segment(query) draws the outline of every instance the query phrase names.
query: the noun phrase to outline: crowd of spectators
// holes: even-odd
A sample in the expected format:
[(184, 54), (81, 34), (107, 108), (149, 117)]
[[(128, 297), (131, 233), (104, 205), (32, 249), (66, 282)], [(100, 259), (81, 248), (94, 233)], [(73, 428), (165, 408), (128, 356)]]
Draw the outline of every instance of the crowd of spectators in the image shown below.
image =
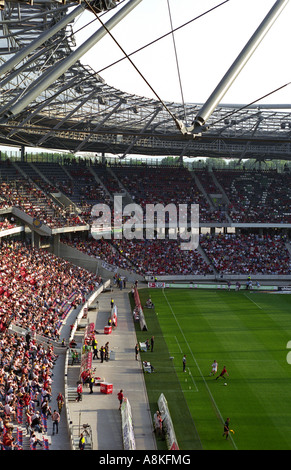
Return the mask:
[(143, 275), (194, 275), (198, 274), (203, 275), (212, 273), (212, 267), (206, 263), (200, 254), (197, 250), (181, 250), (181, 241), (175, 239), (171, 239), (135, 240), (128, 240), (124, 238), (122, 239), (113, 241), (114, 246), (136, 267), (136, 273)]
[(68, 226), (83, 225), (86, 223), (76, 214), (72, 214), (64, 207), (58, 205), (40, 189), (39, 189), (30, 182), (20, 178), (16, 181), (12, 182), (0, 182), (0, 189), (2, 198), (1, 203), (1, 208), (15, 207), (18, 208), (33, 218), (41, 221), (45, 224), (52, 228)]
[(88, 255), (104, 261), (109, 264), (121, 269), (126, 269), (141, 275), (160, 275), (164, 274), (171, 275), (203, 274), (209, 274), (213, 272), (212, 267), (205, 262), (197, 250), (192, 251), (182, 250), (179, 241), (174, 239), (137, 240), (138, 239), (128, 240), (124, 238), (116, 240), (106, 240), (102, 239), (98, 240), (91, 238), (84, 241), (75, 236), (73, 240), (64, 237), (61, 241), (75, 248)]
[(109, 192), (111, 194), (118, 193), (120, 189), (120, 186), (118, 181), (112, 172), (106, 168), (106, 166), (98, 164), (94, 164), (96, 165), (92, 165), (92, 168)]
[(85, 297), (97, 287), (100, 279), (93, 274), (62, 259), (48, 252), (27, 246), (20, 242), (2, 240), (0, 247), (0, 325), (1, 331), (5, 331), (11, 322), (52, 339), (58, 339), (60, 321), (66, 309), (75, 307), (84, 302)]
[(235, 234), (205, 235), (201, 236), (200, 240), (200, 244), (207, 255), (210, 261), (218, 272), (224, 274), (262, 274), (266, 275), (271, 274), (277, 274), (284, 275), (291, 274), (291, 269), (290, 256), (285, 245), (287, 238), (280, 235), (261, 235), (249, 233), (236, 235)]
[[(22, 450), (22, 443), (17, 441), (17, 434), (15, 431), (19, 421), (23, 422), (27, 428), (30, 438), (30, 448), (33, 449), (36, 442), (36, 432), (45, 433), (45, 422), (51, 413), (50, 405), (51, 395), (52, 372), (57, 356), (52, 345), (43, 346), (28, 336), (25, 337), (16, 333), (11, 334), (2, 334), (0, 340), (0, 448), (3, 450)], [(41, 446), (42, 442), (38, 440)]]
[[(35, 164), (36, 168), (42, 173), (40, 174), (48, 175), (50, 182), (53, 184), (54, 192), (58, 192), (60, 191), (71, 200), (73, 204), (77, 206), (80, 210), (79, 214), (82, 220), (89, 224), (91, 220), (91, 210), (93, 205), (99, 203), (104, 203), (110, 205), (110, 197), (100, 182), (95, 178), (94, 173), (90, 171), (90, 167), (85, 165), (81, 162), (76, 161), (74, 162), (67, 162), (63, 165), (56, 163), (49, 163), (39, 162)], [(107, 174), (106, 170), (99, 169), (98, 165), (93, 168), (98, 177), (100, 176), (98, 172), (99, 170), (103, 175), (103, 170)], [(48, 183), (42, 183), (41, 188), (46, 187)], [(106, 183), (109, 183), (109, 178), (107, 178)]]
[(111, 205), (110, 197), (103, 187), (95, 178), (88, 168), (81, 166), (72, 166), (67, 169), (72, 179), (72, 193), (71, 198), (81, 210), (80, 216), (88, 223), (92, 223), (92, 215), (91, 217), (92, 207), (96, 204), (101, 203)]
[(17, 226), (13, 218), (10, 221), (7, 217), (3, 216), (0, 216), (0, 231), (8, 230)]
[[(1, 197), (0, 207), (16, 207), (53, 228), (71, 226), (95, 222), (92, 213), (92, 205), (101, 202), (111, 207), (110, 195), (125, 187), (132, 199), (146, 211), (146, 205), (160, 203), (164, 206), (173, 203), (176, 207), (180, 204), (199, 204), (199, 222), (225, 221), (227, 217), (236, 222), (265, 223), (271, 222), (282, 223), (291, 222), (290, 204), (291, 200), (290, 174), (275, 171), (215, 170), (210, 174), (207, 170), (196, 170), (195, 177), (184, 167), (157, 167), (117, 165), (109, 169), (96, 163), (89, 166), (80, 161), (66, 162), (63, 169), (58, 163), (52, 166), (51, 174), (46, 175), (52, 178), (53, 187), (59, 187), (70, 196), (79, 196), (78, 205), (82, 212), (79, 216), (72, 212), (72, 205), (66, 208), (58, 206), (40, 187), (34, 186), (32, 181), (23, 177), (8, 166), (1, 175), (0, 184)], [(218, 272), (247, 270), (233, 255), (231, 266), (226, 267), (225, 262), (230, 259), (229, 253), (224, 253), (224, 261), (218, 262), (221, 256), (223, 237), (216, 239), (201, 237), (200, 245), (210, 258), (210, 264), (206, 263), (197, 251), (195, 253), (180, 250), (178, 240), (123, 240), (97, 240), (90, 238), (85, 241), (80, 237), (74, 236), (73, 240), (64, 237), (63, 241), (88, 254), (119, 268), (142, 274), (203, 274), (212, 272), (214, 267)], [(288, 272), (287, 266), (289, 258), (284, 246), (281, 253), (281, 240), (273, 240), (275, 249), (269, 244), (270, 240), (254, 240), (258, 245), (256, 251), (260, 250), (261, 262), (266, 261), (265, 273)], [(249, 258), (254, 249), (246, 246), (243, 256)], [(6, 218), (0, 226), (0, 230), (10, 226)], [(270, 261), (271, 257), (278, 259), (280, 266)], [(93, 172), (103, 183), (98, 185)], [(222, 188), (229, 201), (225, 199), (220, 188)], [(45, 171), (46, 167), (39, 166), (39, 171)], [(267, 255), (268, 248), (274, 252)], [(111, 220), (114, 215), (112, 210), (110, 214)], [(246, 243), (246, 239), (241, 239), (241, 243)], [(239, 258), (239, 250), (235, 253)], [(230, 236), (225, 241), (230, 242)], [(284, 258), (283, 264), (280, 257)]]
[[(35, 249), (28, 245), (21, 242), (2, 240), (0, 246), (0, 418), (0, 446), (9, 449), (16, 445), (12, 438), (18, 406), (22, 406), (26, 417), (26, 423), (33, 432), (36, 424), (41, 431), (41, 422), (37, 424), (35, 413), (35, 403), (39, 404), (42, 413), (49, 413), (49, 406), (45, 406), (50, 399), (51, 389), (51, 373), (56, 357), (52, 343), (44, 346), (36, 342), (36, 335), (41, 335), (47, 340), (59, 341), (59, 330), (63, 320), (70, 310), (85, 302), (86, 297), (96, 289), (101, 282), (100, 277), (51, 254), (45, 251)], [(12, 325), (20, 326), (26, 334), (13, 333)]]
[(132, 272), (136, 272), (136, 269), (134, 265), (108, 241), (104, 239), (97, 240), (93, 238), (90, 238), (86, 240), (83, 240), (76, 235), (73, 239), (62, 235), (61, 241), (66, 244), (72, 247), (77, 249), (83, 253), (87, 255), (106, 262), (111, 265), (119, 268), (128, 270)]
[(91, 203), (102, 202), (108, 203), (109, 201), (101, 185), (97, 183), (92, 173), (86, 168), (80, 167), (82, 168), (73, 167), (68, 170), (72, 178), (72, 187), (76, 188), (77, 186), (81, 199)]
[[(0, 208), (15, 206), (53, 228), (92, 223), (91, 212), (93, 204), (104, 203), (111, 207), (112, 203), (110, 197), (121, 191), (125, 188), (133, 200), (145, 210), (147, 204), (176, 204), (199, 204), (199, 222), (224, 222), (228, 220), (243, 223), (291, 223), (290, 205), (291, 201), (291, 176), (289, 172), (280, 173), (275, 170), (262, 171), (258, 170), (251, 171), (226, 169), (209, 172), (205, 169), (197, 170), (192, 174), (186, 167), (160, 167), (117, 165), (110, 168), (96, 163), (89, 166), (78, 160), (63, 165), (57, 164), (34, 163), (40, 174), (30, 168), (28, 164), (19, 164), (20, 168), (29, 175), (27, 179), (9, 163), (1, 163), (0, 194)], [(73, 204), (69, 210), (56, 203), (51, 196), (52, 191), (60, 191), (72, 200)], [(74, 204), (81, 210), (79, 214), (71, 212)], [(44, 174), (45, 180), (39, 175)]]
[(287, 238), (280, 235), (258, 235), (250, 232), (249, 234), (238, 234), (200, 235), (199, 245), (206, 255), (204, 259), (198, 250), (181, 250), (181, 241), (173, 239), (157, 239), (129, 240), (125, 238), (108, 240), (91, 238), (84, 240), (75, 235), (74, 239), (62, 238), (62, 242), (68, 244), (73, 247), (88, 255), (104, 261), (112, 266), (142, 275), (203, 275), (216, 273), (227, 274), (244, 274), (248, 273), (257, 274), (291, 274), (291, 265), (290, 256), (286, 246)]

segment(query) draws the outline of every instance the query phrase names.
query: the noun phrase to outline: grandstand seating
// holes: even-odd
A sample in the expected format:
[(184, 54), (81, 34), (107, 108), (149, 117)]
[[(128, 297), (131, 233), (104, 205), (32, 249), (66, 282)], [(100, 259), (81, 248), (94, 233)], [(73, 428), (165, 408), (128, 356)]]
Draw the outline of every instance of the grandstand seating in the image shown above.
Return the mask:
[(291, 274), (290, 256), (285, 245), (286, 238), (279, 235), (260, 235), (250, 233), (246, 234), (234, 235), (201, 236), (200, 243), (217, 272), (224, 274), (272, 274), (287, 275)]
[[(290, 174), (269, 170), (213, 170), (201, 169), (191, 172), (182, 167), (157, 167), (118, 165), (109, 167), (96, 163), (88, 165), (83, 161), (67, 159), (64, 164), (54, 163), (1, 162), (0, 183), (1, 195), (0, 208), (17, 207), (33, 217), (42, 219), (44, 223), (55, 228), (78, 226), (92, 222), (91, 209), (94, 204), (105, 203), (112, 209), (113, 205), (113, 195), (125, 189), (133, 201), (141, 205), (161, 203), (165, 206), (170, 203), (179, 204), (199, 204), (199, 218), (201, 224), (229, 222), (256, 224), (281, 223), (291, 223), (290, 201), (291, 203)], [(222, 236), (218, 239), (201, 237), (200, 247), (204, 250), (205, 257), (197, 252), (193, 254), (179, 250), (179, 242), (172, 240), (96, 240), (75, 234), (73, 238), (64, 234), (62, 241), (89, 255), (100, 259), (119, 268), (140, 274), (209, 274), (215, 272), (227, 272), (224, 263), (217, 262), (222, 245)], [(276, 264), (280, 258), (278, 249), (272, 251), (273, 262), (269, 261), (268, 272), (278, 273)], [(51, 196), (57, 192), (66, 195), (67, 205), (58, 204), (56, 199)], [(289, 273), (288, 263), (289, 255), (284, 245), (283, 250), (287, 257), (279, 270), (283, 273)], [(246, 271), (241, 264), (232, 262), (229, 271)], [(4, 214), (0, 224), (0, 229), (11, 226)], [(247, 247), (243, 255), (247, 257)], [(279, 240), (274, 241), (281, 247)], [(261, 239), (260, 243), (268, 243)]]
[(291, 223), (291, 212), (290, 208), (291, 200), (291, 175), (288, 173), (279, 173), (273, 170), (267, 171), (247, 171), (241, 170), (221, 171), (215, 170), (214, 174), (218, 181), (221, 185), (230, 202), (228, 209), (230, 217), (233, 221), (244, 223), (269, 223), (273, 222), (286, 223)]
[[(192, 174), (185, 168), (176, 167), (114, 166), (109, 169), (101, 165), (86, 166), (77, 162), (63, 165), (56, 163), (34, 163), (18, 162), (14, 164), (1, 162), (1, 194), (0, 207), (15, 205), (34, 215), (42, 215), (51, 226), (68, 225), (65, 221), (67, 215), (62, 207), (56, 205), (56, 201), (50, 197), (53, 192), (63, 192), (71, 201), (73, 206), (77, 206), (88, 218), (93, 204), (101, 202), (111, 206), (113, 194), (120, 191), (124, 187), (135, 201), (144, 208), (146, 204), (199, 204), (200, 218), (201, 223), (214, 222), (222, 222), (228, 220), (244, 223), (291, 223), (290, 201), (291, 202), (290, 174), (273, 171), (215, 170), (211, 172), (199, 169)], [(80, 220), (69, 221), (73, 224), (79, 224)], [(59, 222), (54, 220), (61, 217)], [(226, 213), (230, 218), (226, 219)], [(221, 198), (216, 196), (226, 196)]]
[(147, 275), (166, 275), (211, 274), (213, 271), (212, 267), (206, 263), (197, 250), (189, 251), (180, 249), (180, 242), (176, 240), (163, 239), (159, 240), (128, 240), (124, 239), (112, 242), (119, 252), (134, 265), (138, 274)]
[(0, 217), (0, 231), (8, 230), (17, 226), (17, 224), (5, 217)]
[(106, 240), (103, 239), (99, 240), (92, 239), (84, 240), (75, 235), (73, 239), (63, 236), (61, 239), (62, 242), (71, 246), (88, 255), (102, 260), (106, 262), (111, 265), (117, 266), (121, 269), (126, 269), (133, 272), (135, 271), (134, 266), (127, 258), (123, 255), (110, 243)]
[(73, 241), (62, 239), (63, 242), (68, 244), (91, 256), (99, 257), (108, 263), (141, 275), (165, 274), (172, 275), (177, 274), (181, 275), (194, 274), (209, 274), (213, 272), (212, 267), (207, 264), (198, 252), (194, 251), (184, 251), (179, 249), (179, 244), (178, 240), (129, 240), (123, 239), (109, 242), (104, 240), (100, 241), (92, 240), (83, 241), (76, 237)]
[(204, 196), (196, 185), (195, 181), (187, 169), (183, 168), (177, 168), (165, 167), (161, 168), (143, 167), (127, 167), (117, 166), (111, 169), (125, 188), (131, 195), (135, 202), (145, 208), (146, 204), (155, 204), (160, 203), (166, 205), (172, 203), (177, 204), (199, 204), (200, 218), (202, 222), (211, 219), (211, 208)]
[(32, 217), (40, 220), (47, 225), (52, 228), (80, 225), (85, 225), (85, 223), (78, 214), (72, 212), (72, 207), (66, 208), (53, 199), (51, 193), (57, 189), (47, 181), (42, 178), (31, 167), (24, 164), (17, 165), (5, 164), (1, 163), (1, 176), (0, 183), (1, 197), (0, 208), (13, 206), (18, 208)]

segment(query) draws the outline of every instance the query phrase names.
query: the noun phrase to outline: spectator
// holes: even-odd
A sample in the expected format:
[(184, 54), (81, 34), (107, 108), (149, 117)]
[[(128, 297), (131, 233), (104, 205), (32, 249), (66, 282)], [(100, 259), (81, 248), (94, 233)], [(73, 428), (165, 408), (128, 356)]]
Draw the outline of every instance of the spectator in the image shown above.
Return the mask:
[(57, 435), (58, 433), (58, 427), (60, 420), (60, 415), (58, 411), (57, 410), (54, 410), (53, 414), (52, 412), (53, 431), (53, 435), (55, 434), (55, 430)]

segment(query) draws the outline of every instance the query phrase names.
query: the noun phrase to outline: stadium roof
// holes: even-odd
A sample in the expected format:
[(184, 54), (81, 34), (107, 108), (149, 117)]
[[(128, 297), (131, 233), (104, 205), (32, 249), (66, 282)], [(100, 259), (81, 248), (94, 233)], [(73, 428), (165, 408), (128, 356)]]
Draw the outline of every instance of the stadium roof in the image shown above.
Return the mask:
[[(270, 159), (291, 159), (290, 137), (291, 133), (291, 109), (287, 105), (229, 104), (224, 105), (217, 101), (218, 91), (205, 103), (186, 103), (164, 102), (159, 99), (151, 99), (124, 92), (108, 85), (99, 74), (90, 67), (81, 63), (82, 56), (143, 0), (97, 0), (93, 1), (47, 0), (13, 1), (0, 0), (1, 11), (0, 30), (0, 82), (1, 88), (0, 111), (0, 145), (39, 147), (77, 152), (109, 153), (123, 158), (128, 155), (137, 154), (153, 156), (174, 155), (181, 157), (214, 157)], [(117, 12), (106, 22), (102, 22), (100, 28), (78, 48), (74, 41), (73, 22), (84, 9), (90, 9), (93, 15), (101, 15), (105, 18), (108, 10), (113, 9)], [(288, 0), (277, 0), (272, 11), (272, 22), (277, 11), (283, 8)], [(271, 27), (266, 22), (261, 27)], [(189, 122), (183, 122), (186, 114)], [(228, 72), (238, 73), (233, 68)], [(225, 81), (221, 86), (226, 87)]]

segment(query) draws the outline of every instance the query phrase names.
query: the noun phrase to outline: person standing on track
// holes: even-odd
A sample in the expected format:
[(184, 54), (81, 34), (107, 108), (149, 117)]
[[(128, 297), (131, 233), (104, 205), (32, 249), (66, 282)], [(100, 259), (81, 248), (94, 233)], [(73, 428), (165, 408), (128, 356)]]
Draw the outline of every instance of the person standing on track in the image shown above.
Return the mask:
[(138, 359), (139, 347), (138, 342), (135, 346), (135, 357), (137, 361)]
[(95, 379), (93, 375), (91, 375), (89, 381), (90, 394), (93, 394), (93, 387), (95, 383)]
[(119, 409), (120, 411), (124, 398), (123, 390), (122, 389), (118, 392), (117, 396), (119, 401)]
[(64, 404), (64, 398), (61, 392), (60, 392), (57, 397), (57, 402), (59, 413), (60, 414), (61, 414), (62, 408)]
[(52, 418), (53, 426), (53, 430), (52, 434), (54, 435), (56, 430), (56, 434), (58, 434), (58, 427), (60, 419), (60, 415), (57, 410), (54, 410), (54, 411), (51, 417)]
[(83, 390), (82, 385), (81, 381), (80, 383), (79, 381), (77, 384), (77, 395), (76, 402), (77, 402), (81, 401), (82, 397)]

